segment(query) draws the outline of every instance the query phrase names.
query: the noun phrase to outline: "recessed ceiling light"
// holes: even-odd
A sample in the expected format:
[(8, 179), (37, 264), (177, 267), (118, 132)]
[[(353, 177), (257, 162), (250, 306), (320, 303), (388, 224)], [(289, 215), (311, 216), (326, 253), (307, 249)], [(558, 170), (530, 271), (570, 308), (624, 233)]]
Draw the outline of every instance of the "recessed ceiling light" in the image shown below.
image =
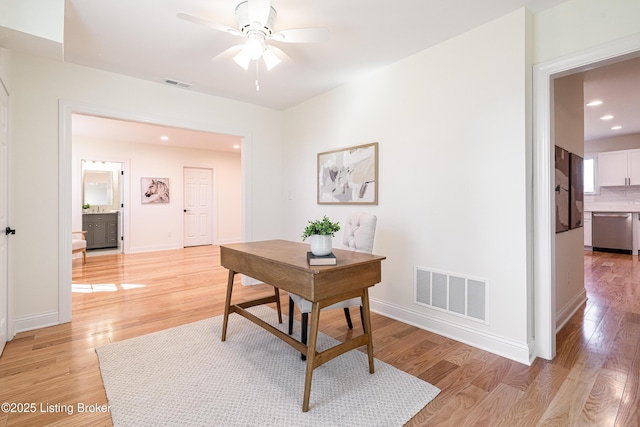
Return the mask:
[(164, 141), (168, 141), (169, 139), (169, 137), (167, 136), (161, 136), (160, 139)]
[(622, 126), (618, 125), (611, 127), (611, 130), (618, 130), (622, 128)]
[(602, 120), (610, 120), (614, 118), (614, 116), (612, 115), (605, 115), (599, 118)]
[(233, 146), (234, 149), (239, 149), (240, 147), (240, 145), (236, 144), (234, 145)]
[(594, 100), (586, 104), (588, 106), (597, 106), (603, 104), (603, 101), (599, 100)]

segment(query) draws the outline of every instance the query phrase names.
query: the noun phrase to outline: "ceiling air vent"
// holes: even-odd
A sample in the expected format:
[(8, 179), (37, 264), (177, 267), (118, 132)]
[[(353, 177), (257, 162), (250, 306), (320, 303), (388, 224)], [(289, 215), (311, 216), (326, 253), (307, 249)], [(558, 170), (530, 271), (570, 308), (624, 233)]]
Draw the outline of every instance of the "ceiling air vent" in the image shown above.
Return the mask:
[(165, 79), (164, 83), (170, 85), (179, 87), (184, 88), (190, 88), (191, 86), (191, 84), (184, 82), (179, 81), (171, 79)]

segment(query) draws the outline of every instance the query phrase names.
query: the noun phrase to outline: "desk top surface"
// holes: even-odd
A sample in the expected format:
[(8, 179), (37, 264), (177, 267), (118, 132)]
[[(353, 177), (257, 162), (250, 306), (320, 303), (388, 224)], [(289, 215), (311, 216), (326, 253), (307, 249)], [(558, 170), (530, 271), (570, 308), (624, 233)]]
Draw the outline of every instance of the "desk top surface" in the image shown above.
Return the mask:
[(337, 259), (337, 266), (308, 266), (306, 255), (310, 248), (307, 244), (282, 240), (264, 241), (221, 245), (221, 265), (234, 273), (241, 273), (258, 280), (296, 294), (310, 301), (316, 301), (339, 294), (372, 286), (381, 281), (381, 262), (387, 257), (364, 253), (337, 249), (333, 251)]
[(310, 245), (302, 243), (283, 240), (269, 240), (266, 241), (226, 244), (221, 245), (221, 252), (227, 250), (237, 251), (255, 257), (263, 258), (276, 263), (285, 264), (291, 268), (302, 269), (317, 274), (327, 270), (331, 270), (347, 268), (356, 264), (369, 263), (375, 263), (386, 259), (386, 257), (372, 254), (339, 249), (333, 249), (333, 253), (336, 255), (337, 265), (327, 266), (309, 266), (307, 260), (307, 252), (310, 251)]
[(283, 240), (266, 240), (259, 242), (237, 243), (220, 246), (220, 264), (231, 272), (240, 273), (300, 296), (310, 301), (316, 301), (343, 293), (368, 287), (380, 282), (382, 278), (381, 263), (386, 257), (377, 255), (340, 249), (332, 250), (337, 259), (337, 265), (317, 266), (309, 266), (307, 260), (308, 244)]

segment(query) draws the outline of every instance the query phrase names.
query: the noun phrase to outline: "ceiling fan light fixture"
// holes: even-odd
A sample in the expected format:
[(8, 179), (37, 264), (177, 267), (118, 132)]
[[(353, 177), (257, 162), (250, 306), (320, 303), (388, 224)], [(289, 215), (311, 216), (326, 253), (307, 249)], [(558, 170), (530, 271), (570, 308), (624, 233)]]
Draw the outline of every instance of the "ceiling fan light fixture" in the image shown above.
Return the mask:
[(243, 48), (238, 54), (233, 57), (233, 60), (240, 66), (244, 69), (247, 70), (251, 61), (251, 58), (245, 48)]
[(248, 70), (249, 65), (252, 60), (257, 60), (262, 57), (265, 50), (264, 42), (258, 37), (252, 34), (244, 45), (242, 49), (237, 55), (233, 57), (234, 61), (244, 69)]
[(257, 60), (262, 56), (265, 49), (263, 42), (259, 38), (255, 37), (250, 37), (245, 44), (243, 49), (251, 60)]
[(236, 29), (192, 15), (180, 12), (176, 16), (181, 19), (197, 24), (203, 25), (235, 36), (240, 36), (247, 39), (243, 45), (236, 45), (216, 55), (213, 59), (234, 55), (233, 60), (247, 71), (252, 61), (256, 61), (262, 58), (268, 71), (274, 68), (284, 59), (290, 60), (287, 54), (275, 46), (266, 44), (267, 41), (272, 40), (287, 43), (312, 43), (328, 41), (330, 31), (326, 28), (301, 28), (285, 29), (275, 33), (274, 28), (277, 17), (277, 12), (272, 6), (272, 0), (241, 0), (235, 11), (238, 27)]
[(281, 60), (271, 49), (267, 48), (265, 50), (263, 54), (263, 59), (265, 63), (267, 70), (268, 71), (269, 71), (279, 64)]

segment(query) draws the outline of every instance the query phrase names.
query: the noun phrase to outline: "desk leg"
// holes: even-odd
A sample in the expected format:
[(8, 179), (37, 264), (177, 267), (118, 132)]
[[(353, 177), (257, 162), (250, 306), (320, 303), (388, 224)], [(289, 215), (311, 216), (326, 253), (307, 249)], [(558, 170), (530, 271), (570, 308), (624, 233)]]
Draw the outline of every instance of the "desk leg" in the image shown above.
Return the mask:
[(303, 405), (302, 412), (307, 412), (309, 408), (310, 395), (313, 371), (315, 367), (316, 347), (319, 323), (320, 307), (319, 302), (314, 302), (312, 307), (309, 336), (308, 334), (307, 358), (305, 382)]
[(372, 337), (372, 330), (370, 316), (370, 309), (368, 293), (368, 288), (363, 288), (362, 302), (363, 314), (365, 325), (365, 329), (368, 336), (367, 350), (369, 363), (369, 369), (371, 374), (373, 374), (375, 370), (374, 367), (373, 342)]
[(281, 303), (280, 299), (279, 288), (275, 287), (274, 288), (275, 292), (277, 311), (278, 317), (278, 321), (281, 325), (282, 321)]
[(228, 319), (230, 312), (231, 299), (235, 272), (229, 269), (227, 288), (225, 303), (224, 315), (223, 320), (223, 324), (221, 340), (223, 343), (226, 339), (226, 335), (228, 322)]

